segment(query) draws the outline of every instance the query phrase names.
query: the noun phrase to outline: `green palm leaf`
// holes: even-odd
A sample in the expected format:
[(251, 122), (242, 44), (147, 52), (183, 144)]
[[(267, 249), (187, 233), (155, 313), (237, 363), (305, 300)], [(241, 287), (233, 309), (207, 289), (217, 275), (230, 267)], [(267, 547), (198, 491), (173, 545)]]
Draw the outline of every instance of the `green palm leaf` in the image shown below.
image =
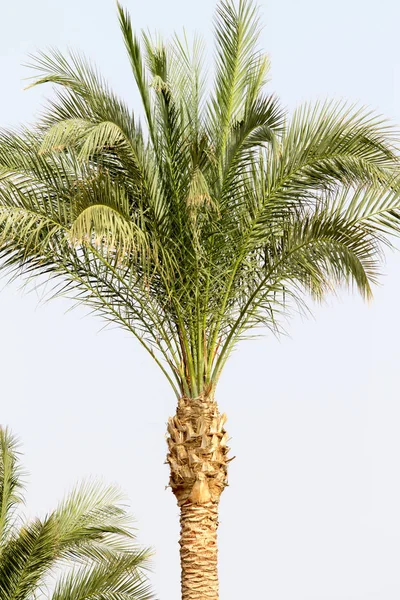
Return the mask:
[(42, 519), (35, 519), (29, 522), (24, 522), (21, 514), (17, 520), (16, 512), (21, 502), (22, 482), (16, 440), (7, 429), (0, 428), (0, 513), (1, 517), (0, 560), (0, 600), (31, 600), (56, 577), (55, 590), (48, 598), (102, 598), (106, 600), (145, 600), (153, 597), (144, 573), (148, 566), (149, 551), (138, 548), (135, 542), (131, 520), (121, 502), (121, 494), (114, 488), (92, 483), (79, 486), (52, 512)]

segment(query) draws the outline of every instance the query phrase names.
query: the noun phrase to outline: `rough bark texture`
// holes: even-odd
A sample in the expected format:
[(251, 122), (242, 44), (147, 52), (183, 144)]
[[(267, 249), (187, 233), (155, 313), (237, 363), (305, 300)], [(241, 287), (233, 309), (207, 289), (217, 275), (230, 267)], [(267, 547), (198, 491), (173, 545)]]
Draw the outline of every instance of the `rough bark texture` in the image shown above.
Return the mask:
[(181, 512), (181, 532), (180, 543), (182, 600), (218, 600), (217, 545), (218, 507), (220, 496), (227, 483), (227, 454), (229, 450), (227, 443), (228, 438), (224, 426), (226, 419), (224, 414), (220, 415), (215, 401), (207, 397), (194, 398), (180, 398), (176, 415), (168, 420), (168, 453), (167, 460), (170, 466), (170, 486), (177, 499)]
[(196, 504), (187, 501), (181, 507), (181, 529), (180, 544), (181, 572), (182, 600), (218, 600), (219, 594), (217, 560), (218, 503), (210, 502), (206, 504)]

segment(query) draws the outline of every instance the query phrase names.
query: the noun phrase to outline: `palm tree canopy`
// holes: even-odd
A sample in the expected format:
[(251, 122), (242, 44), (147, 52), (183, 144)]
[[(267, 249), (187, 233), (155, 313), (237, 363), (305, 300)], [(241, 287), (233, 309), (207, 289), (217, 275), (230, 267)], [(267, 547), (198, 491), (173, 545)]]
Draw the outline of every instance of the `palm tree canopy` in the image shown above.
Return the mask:
[(57, 508), (42, 519), (38, 518), (28, 522), (23, 521), (19, 512), (24, 488), (16, 440), (6, 428), (0, 428), (0, 600), (33, 600), (39, 593), (50, 600), (62, 600), (98, 598), (105, 600), (149, 600), (152, 596), (143, 569), (147, 568), (148, 550), (139, 549), (135, 542), (130, 518), (121, 504), (121, 497), (116, 489), (92, 483), (76, 488)]
[(142, 119), (112, 91), (94, 66), (77, 54), (41, 53), (32, 60), (37, 73), (32, 85), (53, 83), (56, 92), (36, 127), (0, 135), (0, 216), (2, 265), (16, 274), (49, 276), (55, 283), (54, 293), (66, 293), (131, 332), (153, 356), (178, 395), (194, 397), (212, 390), (235, 343), (257, 325), (277, 330), (281, 313), (304, 302), (305, 294), (317, 298), (341, 285), (355, 286), (367, 299), (378, 274), (383, 245), (388, 243), (388, 234), (399, 232), (400, 205), (396, 175), (399, 166), (395, 132), (382, 118), (357, 107), (331, 102), (301, 106), (290, 118), (266, 87), (270, 62), (258, 47), (260, 28), (258, 12), (252, 2), (223, 0), (218, 6), (215, 23), (216, 55), (212, 87), (204, 76), (205, 49), (201, 40), (174, 37), (168, 42), (134, 34), (128, 13), (118, 5), (120, 23), (130, 65), (142, 102)]

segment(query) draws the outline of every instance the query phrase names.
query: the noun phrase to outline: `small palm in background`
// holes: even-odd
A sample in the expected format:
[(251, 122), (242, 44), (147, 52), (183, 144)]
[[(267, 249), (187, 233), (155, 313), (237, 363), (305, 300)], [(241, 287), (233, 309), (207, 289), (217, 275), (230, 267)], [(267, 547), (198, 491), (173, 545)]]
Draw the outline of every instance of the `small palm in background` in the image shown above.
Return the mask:
[(120, 494), (116, 489), (93, 484), (87, 484), (75, 489), (57, 508), (42, 519), (37, 518), (27, 522), (23, 520), (20, 510), (24, 489), (16, 440), (7, 429), (0, 428), (0, 600), (32, 600), (39, 596), (47, 600), (85, 600), (89, 598), (99, 598), (106, 600), (148, 600), (153, 597), (144, 573), (147, 566), (149, 551), (137, 548), (131, 527), (131, 519), (121, 504)]

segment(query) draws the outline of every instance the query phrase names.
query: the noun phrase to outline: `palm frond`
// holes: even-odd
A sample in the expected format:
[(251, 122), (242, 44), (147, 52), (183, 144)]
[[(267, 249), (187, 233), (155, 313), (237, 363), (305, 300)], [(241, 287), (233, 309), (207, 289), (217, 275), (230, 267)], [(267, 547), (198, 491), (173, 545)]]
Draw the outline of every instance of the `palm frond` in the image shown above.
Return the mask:
[(215, 91), (210, 108), (214, 127), (218, 136), (222, 154), (225, 150), (226, 144), (230, 129), (235, 122), (241, 120), (243, 111), (246, 101), (246, 93), (250, 87), (251, 95), (256, 96), (258, 90), (253, 89), (261, 71), (261, 79), (260, 84), (264, 83), (262, 71), (265, 75), (267, 63), (260, 63), (257, 46), (260, 30), (259, 20), (256, 7), (250, 2), (239, 0), (237, 7), (233, 2), (223, 1), (218, 5), (215, 23), (215, 35), (217, 47)]
[(156, 144), (156, 136), (153, 110), (149, 85), (146, 72), (146, 68), (142, 54), (139, 38), (133, 34), (130, 16), (122, 7), (119, 3), (117, 3), (120, 25), (131, 66), (142, 101), (152, 141)]
[(16, 511), (23, 500), (23, 494), (24, 488), (22, 478), (23, 474), (19, 462), (19, 458), (18, 443), (16, 439), (7, 428), (0, 427), (0, 555), (4, 545), (16, 526)]
[(22, 500), (21, 472), (18, 457), (17, 442), (8, 429), (0, 428), (0, 600), (28, 600), (47, 588), (51, 580), (57, 575), (58, 580), (51, 598), (58, 599), (75, 597), (86, 598), (100, 597), (106, 600), (145, 600), (153, 597), (144, 571), (149, 567), (150, 550), (139, 548), (136, 542), (131, 518), (122, 502), (121, 493), (114, 487), (106, 487), (95, 482), (87, 483), (76, 487), (60, 504), (58, 508), (43, 518), (25, 522), (16, 512)]
[(154, 596), (148, 583), (141, 571), (146, 565), (148, 553), (141, 551), (126, 554), (97, 563), (82, 566), (74, 569), (66, 575), (59, 578), (54, 591), (51, 596), (51, 600), (69, 600), (74, 597), (83, 600), (88, 600), (92, 598), (101, 598), (105, 600), (151, 600)]

